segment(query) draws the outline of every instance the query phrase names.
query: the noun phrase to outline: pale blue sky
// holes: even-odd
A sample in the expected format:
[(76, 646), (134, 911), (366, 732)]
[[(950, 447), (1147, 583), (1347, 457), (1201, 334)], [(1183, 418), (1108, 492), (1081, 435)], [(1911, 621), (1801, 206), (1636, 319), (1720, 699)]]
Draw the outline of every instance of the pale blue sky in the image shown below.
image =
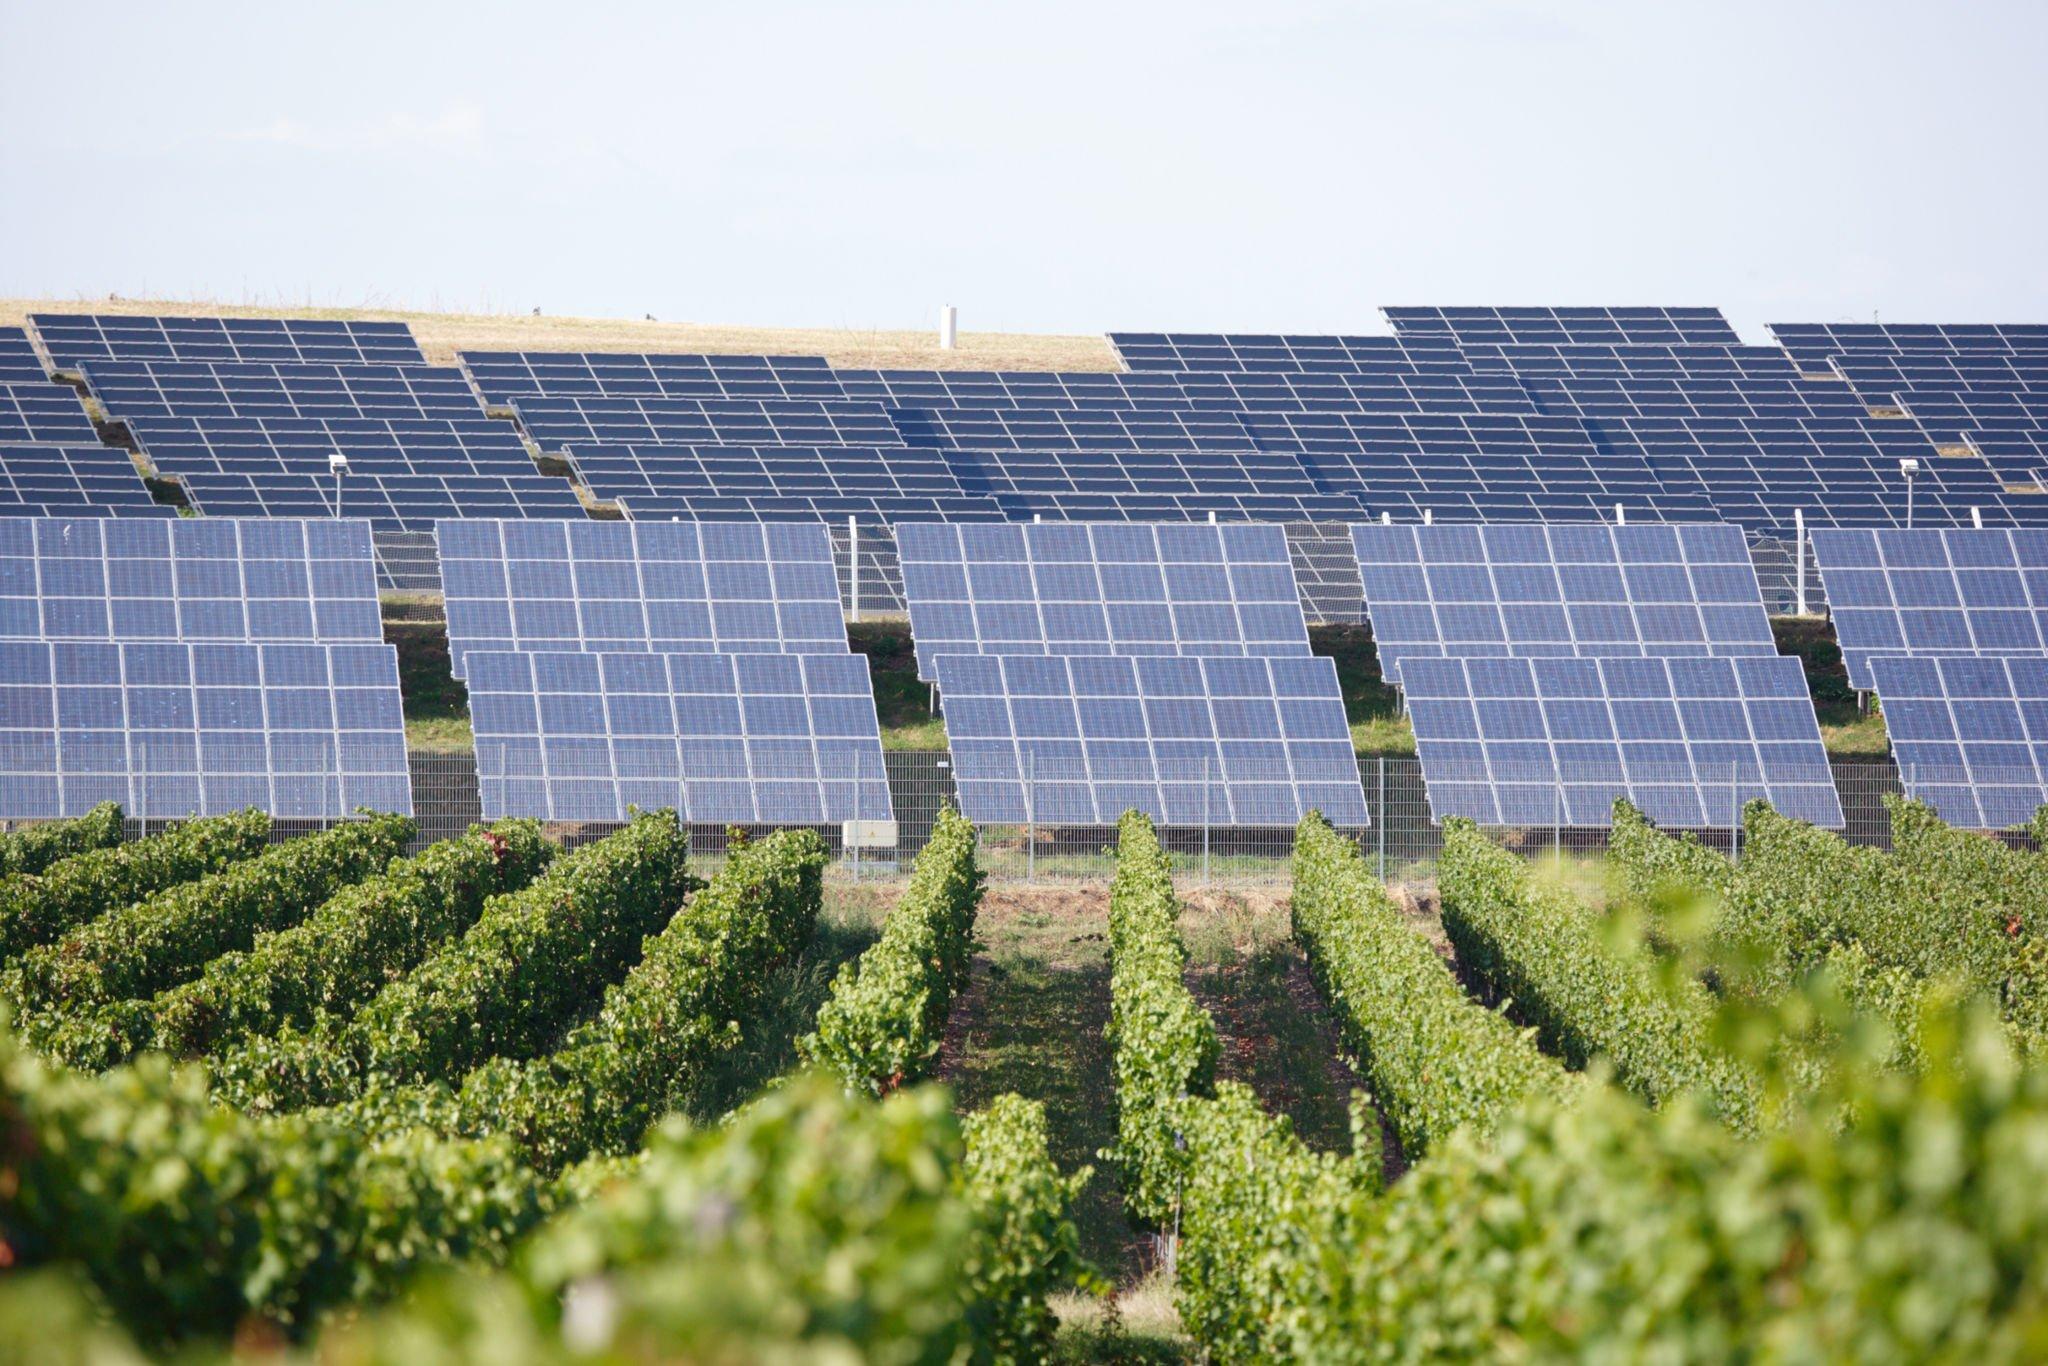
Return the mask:
[(1356, 4), (611, 4), (61, 4), (0, 0), (0, 294), (162, 294), (657, 317), (717, 323), (921, 327), (950, 299), (968, 329), (1374, 330), (1387, 303), (1719, 303), (1750, 334), (1765, 320), (2047, 320), (2048, 3), (1413, 0)]

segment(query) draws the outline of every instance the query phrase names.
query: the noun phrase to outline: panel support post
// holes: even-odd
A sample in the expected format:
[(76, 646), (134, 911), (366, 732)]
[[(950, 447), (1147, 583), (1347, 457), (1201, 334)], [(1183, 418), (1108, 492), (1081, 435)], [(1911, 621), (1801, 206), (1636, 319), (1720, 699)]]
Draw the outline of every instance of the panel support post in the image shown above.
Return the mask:
[(1796, 611), (1799, 616), (1807, 616), (1806, 569), (1806, 535), (1803, 509), (1794, 508)]
[(1732, 809), (1731, 842), (1731, 862), (1739, 865), (1742, 805), (1739, 784), (1739, 761), (1731, 761), (1731, 805)]
[(938, 343), (940, 349), (951, 350), (956, 348), (957, 338), (957, 310), (955, 306), (948, 304), (941, 307), (939, 316)]
[(856, 622), (860, 621), (860, 585), (859, 576), (860, 550), (857, 518), (850, 513), (847, 521), (849, 558), (849, 597), (850, 619)]

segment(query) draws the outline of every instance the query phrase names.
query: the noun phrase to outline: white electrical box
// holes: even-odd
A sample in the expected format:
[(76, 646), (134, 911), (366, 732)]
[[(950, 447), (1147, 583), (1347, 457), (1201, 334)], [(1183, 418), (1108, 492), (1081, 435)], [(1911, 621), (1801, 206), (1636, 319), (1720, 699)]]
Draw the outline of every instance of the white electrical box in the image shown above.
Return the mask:
[(894, 849), (898, 842), (898, 823), (894, 821), (869, 820), (865, 821), (848, 821), (842, 823), (842, 846), (848, 848), (873, 849)]

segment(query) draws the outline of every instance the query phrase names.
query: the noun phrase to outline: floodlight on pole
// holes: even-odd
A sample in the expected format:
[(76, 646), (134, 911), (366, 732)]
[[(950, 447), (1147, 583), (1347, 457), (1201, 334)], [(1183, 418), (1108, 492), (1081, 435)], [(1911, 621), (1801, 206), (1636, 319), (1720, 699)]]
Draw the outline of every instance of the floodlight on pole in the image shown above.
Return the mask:
[(1914, 488), (1915, 480), (1921, 469), (1920, 460), (1913, 458), (1905, 458), (1900, 460), (1900, 471), (1905, 482), (1907, 495), (1906, 506), (1906, 526), (1909, 530), (1913, 524), (1914, 502)]
[(337, 451), (330, 454), (328, 466), (335, 479), (336, 489), (335, 510), (334, 514), (338, 519), (342, 514), (343, 497), (342, 490), (344, 477), (349, 473), (349, 461), (345, 454)]

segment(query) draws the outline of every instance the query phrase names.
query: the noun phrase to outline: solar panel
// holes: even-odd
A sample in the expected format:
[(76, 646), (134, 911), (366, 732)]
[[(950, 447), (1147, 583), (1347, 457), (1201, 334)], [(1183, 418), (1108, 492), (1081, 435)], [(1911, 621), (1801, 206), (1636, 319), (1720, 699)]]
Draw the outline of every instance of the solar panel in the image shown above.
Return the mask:
[(1844, 823), (1800, 661), (1785, 656), (1728, 658), (1410, 658), (1403, 668), (1403, 680), (1433, 820), (1462, 815), (1488, 825), (1597, 827), (1610, 824), (1613, 799), (1624, 795), (1660, 825), (1681, 829), (1737, 825), (1742, 803), (1761, 796), (1784, 814), (1836, 829)]
[(963, 489), (948, 461), (936, 453), (902, 447), (597, 443), (571, 446), (567, 455), (587, 486), (602, 498), (633, 497), (636, 508), (663, 507), (663, 515), (689, 515), (665, 510), (671, 507), (689, 508), (699, 500), (744, 499), (962, 499)]
[(844, 400), (727, 400), (672, 398), (628, 398), (531, 397), (519, 399), (511, 405), (528, 434), (545, 449), (558, 450), (575, 443), (628, 442), (701, 444), (900, 445), (903, 438), (881, 404)]
[(1381, 309), (1398, 336), (1410, 340), (1446, 338), (1462, 343), (1638, 344), (1642, 343), (1732, 345), (1741, 341), (1717, 308), (1705, 307), (1516, 307), (1512, 308), (1406, 306)]
[(437, 534), (454, 676), (464, 678), (470, 650), (562, 650), (602, 652), (844, 654), (848, 648), (830, 541), (823, 526), (815, 523), (531, 522), (476, 519), (442, 521)]
[(898, 407), (889, 410), (904, 442), (917, 446), (997, 452), (1062, 450), (1075, 451), (1141, 451), (1244, 450), (1253, 447), (1244, 416), (1235, 412), (1179, 409), (1060, 409), (1033, 407)]
[(112, 640), (380, 642), (382, 631), (367, 524), (357, 520), (112, 519), (0, 518), (0, 637), (54, 640)]
[(210, 517), (341, 517), (366, 519), (377, 532), (430, 533), (439, 520), (462, 517), (512, 517), (583, 520), (586, 512), (565, 480), (533, 473), (506, 475), (482, 473), (456, 475), (352, 473), (339, 483), (330, 475), (228, 472), (181, 475), (180, 481), (192, 506)]
[(424, 357), (405, 323), (371, 321), (200, 318), (62, 314), (33, 314), (29, 319), (58, 368), (72, 370), (94, 360), (247, 361), (424, 364)]
[(213, 814), (254, 806), (281, 817), (342, 818), (359, 807), (410, 813), (411, 799), (395, 648), (382, 644), (129, 642), (0, 640), (0, 814), (10, 819), (76, 816), (102, 800), (117, 800), (131, 815), (147, 819)]
[(1479, 526), (1371, 524), (1352, 527), (1364, 598), (1385, 678), (1402, 684), (1407, 663), (1417, 657), (1776, 655), (1776, 648), (1743, 533), (1730, 525), (1495, 524)]
[(100, 439), (76, 391), (43, 378), (0, 382), (0, 442), (25, 443), (92, 444)]
[(1546, 414), (1600, 418), (1653, 419), (1796, 419), (1823, 417), (1860, 421), (1868, 417), (1867, 405), (1847, 385), (1796, 378), (1566, 377), (1549, 375), (1523, 375), (1519, 381), (1540, 411)]
[(349, 459), (352, 473), (458, 474), (465, 473), (534, 474), (536, 469), (526, 447), (505, 423), (479, 418), (472, 420), (363, 418), (359, 419), (215, 418), (202, 421), (174, 416), (134, 419), (128, 424), (144, 454), (162, 471), (173, 474), (297, 472), (327, 475), (329, 457), (338, 451)]
[(1899, 468), (1901, 459), (1918, 459), (1921, 467), (1913, 492), (1914, 514), (1923, 521), (1970, 524), (1973, 508), (1995, 523), (2018, 520), (1995, 473), (1980, 461), (1940, 457), (1919, 430), (1908, 424), (1865, 419), (1615, 418), (1589, 418), (1586, 428), (1605, 450), (1640, 453), (1653, 475), (1671, 488), (1697, 487), (1722, 517), (1754, 530), (1790, 534), (1795, 508), (1813, 525), (1903, 526), (1907, 516), (1907, 489)]
[(178, 417), (199, 420), (245, 417), (355, 418), (359, 417), (481, 419), (484, 415), (478, 396), (460, 370), (418, 365), (334, 364), (299, 362), (108, 361), (91, 361), (81, 368), (88, 387), (114, 417)]
[(44, 382), (48, 377), (42, 361), (24, 329), (11, 327), (0, 327), (0, 382)]
[(1435, 412), (1476, 411), (1529, 411), (1529, 400), (1513, 375), (1472, 375), (1462, 362), (1386, 362), (1367, 369), (1313, 373), (1250, 371), (1232, 372), (1133, 371), (1121, 373), (1073, 372), (836, 371), (847, 396), (908, 408), (1177, 409), (1214, 412), (1319, 412), (1353, 410)]
[(624, 821), (632, 808), (674, 807), (689, 823), (806, 824), (893, 820), (866, 658), (841, 651), (831, 654), (598, 653), (473, 651), (469, 657), (469, 693), (484, 817), (535, 816), (553, 820)]
[(462, 352), (456, 359), (488, 402), (503, 405), (531, 396), (574, 397), (657, 397), (727, 399), (846, 398), (839, 376), (821, 356), (784, 356), (517, 352)]
[(1285, 535), (1278, 525), (1047, 523), (1017, 525), (898, 524), (895, 532), (921, 678), (935, 680), (935, 660), (943, 654), (1190, 655), (1307, 655), (1308, 641)]
[(1795, 380), (1800, 373), (1780, 348), (1732, 345), (1600, 344), (1518, 344), (1464, 343), (1460, 349), (1477, 372), (1503, 371), (1523, 377), (1654, 379)]
[(154, 503), (127, 451), (112, 447), (0, 444), (0, 516), (175, 516), (175, 509)]
[(2048, 393), (2048, 350), (2005, 354), (1950, 354), (1844, 355), (1833, 358), (1830, 365), (1868, 401), (1878, 404), (1909, 400), (1906, 396), (1919, 390), (2036, 393)]
[(2048, 325), (1950, 324), (1804, 324), (1772, 323), (1768, 330), (1805, 370), (1823, 369), (1830, 357), (1846, 353), (1910, 354), (1915, 353), (2012, 353), (2048, 351)]
[(1041, 515), (1066, 520), (1204, 520), (1212, 514), (1233, 520), (1354, 520), (1361, 510), (1355, 498), (1323, 489), (1292, 452), (1264, 453), (1242, 448), (1211, 451), (1174, 450), (949, 452), (948, 457), (965, 490), (993, 497), (1010, 515), (1021, 520)]
[(1078, 657), (990, 654), (937, 656), (936, 665), (961, 811), (976, 823), (1107, 825), (1133, 807), (1168, 825), (1289, 825), (1314, 808), (1340, 826), (1364, 826), (1368, 818), (1334, 664), (1323, 657), (1274, 658)]
[(1967, 828), (2002, 829), (2027, 823), (2048, 800), (2048, 656), (1925, 655), (1916, 657), (1880, 656), (1869, 661), (1873, 681), (1883, 706), (1884, 719), (1906, 796), (1931, 804), (1946, 822)]
[(1908, 530), (1815, 530), (1811, 538), (1815, 564), (1823, 580), (1851, 684), (1861, 690), (1874, 687), (1871, 660), (1880, 655), (2048, 653), (2048, 531), (2033, 529), (1920, 529)]
[(1467, 368), (1454, 342), (1433, 340), (1413, 340), (1390, 336), (1157, 333), (1111, 333), (1107, 337), (1127, 370), (1320, 372), (1353, 370), (1391, 364), (1437, 363), (1462, 369)]

